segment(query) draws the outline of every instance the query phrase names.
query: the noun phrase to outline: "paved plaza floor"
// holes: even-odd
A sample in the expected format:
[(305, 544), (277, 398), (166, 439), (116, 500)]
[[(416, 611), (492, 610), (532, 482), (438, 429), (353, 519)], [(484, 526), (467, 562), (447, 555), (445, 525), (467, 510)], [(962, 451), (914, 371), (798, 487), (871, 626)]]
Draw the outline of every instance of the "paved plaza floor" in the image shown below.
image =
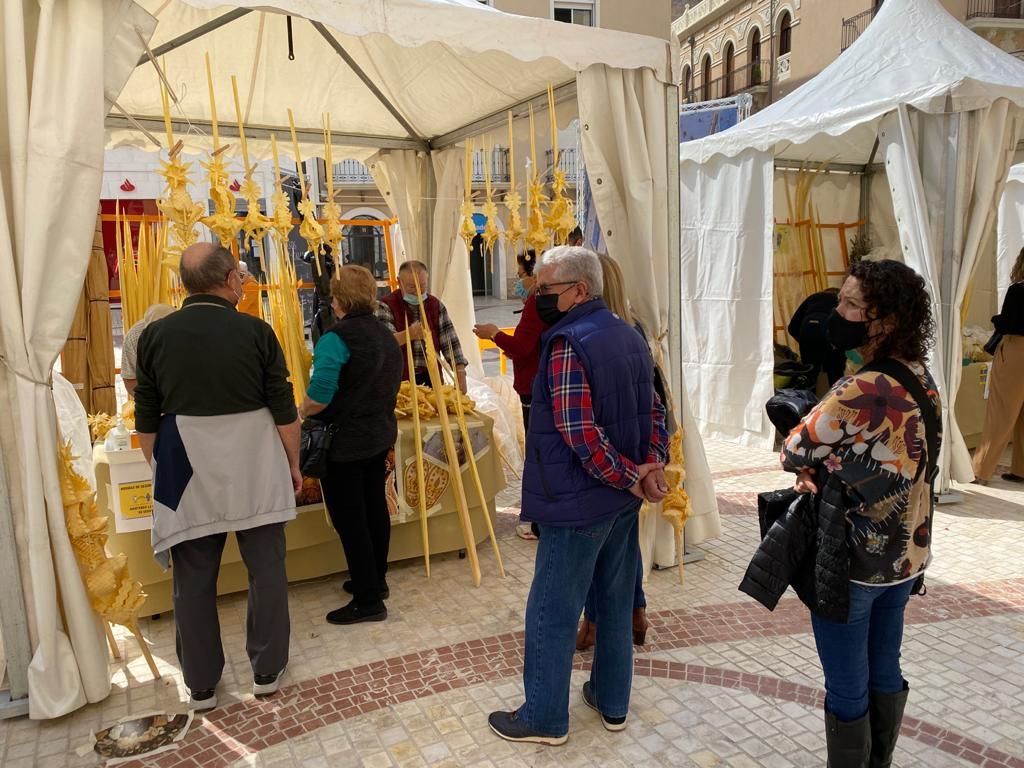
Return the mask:
[[(227, 661), (216, 710), (197, 718), (179, 749), (130, 764), (169, 768), (239, 766), (472, 766), (510, 768), (517, 766), (733, 766), (824, 766), (821, 674), (806, 612), (790, 593), (771, 614), (736, 590), (757, 541), (755, 493), (787, 484), (773, 454), (731, 445), (707, 444), (722, 516), (722, 536), (703, 545), (705, 560), (688, 566), (682, 587), (675, 571), (653, 571), (646, 585), (652, 629), (636, 656), (634, 690), (627, 729), (609, 734), (578, 697), (591, 654), (576, 655), (569, 743), (558, 748), (505, 743), (487, 729), (487, 713), (521, 703), (522, 626), (536, 545), (514, 536), (518, 497), (515, 484), (499, 498), (499, 536), (508, 577), (499, 579), (489, 547), (479, 547), (484, 583), (473, 588), (467, 563), (454, 555), (432, 558), (432, 579), (426, 580), (421, 560), (397, 564), (391, 571), (387, 622), (341, 628), (325, 623), (326, 612), (344, 603), (340, 576), (294, 585), (291, 591), (292, 659), (283, 688), (274, 696), (255, 701), (244, 643), (245, 595), (222, 598), (220, 608)], [(998, 479), (988, 487), (963, 486), (964, 503), (939, 509), (928, 596), (911, 599), (903, 660), (912, 691), (895, 764), (902, 767), (1024, 766), (1024, 492)], [(99, 758), (73, 752), (92, 732), (128, 714), (180, 708), (187, 697), (175, 661), (173, 616), (142, 622), (165, 677), (154, 682), (136, 646), (119, 635), (125, 659), (112, 665), (114, 690), (108, 699), (54, 722), (0, 721), (0, 761), (5, 768), (96, 765)]]

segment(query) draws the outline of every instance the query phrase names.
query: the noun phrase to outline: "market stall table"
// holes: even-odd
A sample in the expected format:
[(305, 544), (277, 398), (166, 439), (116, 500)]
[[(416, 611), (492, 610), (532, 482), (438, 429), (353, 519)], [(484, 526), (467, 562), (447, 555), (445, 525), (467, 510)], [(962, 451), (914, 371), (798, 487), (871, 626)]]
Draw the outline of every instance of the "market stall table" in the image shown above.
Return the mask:
[[(132, 576), (141, 582), (148, 597), (139, 615), (148, 616), (171, 611), (171, 573), (160, 569), (153, 557), (150, 538), (151, 494), (150, 472), (139, 449), (107, 454), (101, 443), (94, 448), (98, 510), (109, 517), (109, 551), (126, 553)], [(299, 507), (297, 518), (288, 524), (286, 566), (290, 583), (346, 571), (347, 565), (337, 534), (329, 522), (322, 502)], [(396, 483), (389, 474), (388, 492), (392, 523), (389, 561), (394, 562), (423, 556), (416, 485), (413, 424), (401, 419), (395, 453)], [(450, 485), (438, 419), (421, 420), (424, 449), (430, 553), (437, 554), (462, 550), (465, 545)], [(494, 497), (506, 485), (493, 436), (493, 420), (475, 412), (466, 417), (491, 520), (495, 514)], [(230, 536), (225, 546), (217, 589), (219, 595), (247, 590), (248, 577), (234, 538)], [(467, 494), (475, 543), (479, 544), (488, 538), (483, 509), (475, 493)], [(451, 426), (459, 448), (464, 482), (472, 487), (456, 423)]]

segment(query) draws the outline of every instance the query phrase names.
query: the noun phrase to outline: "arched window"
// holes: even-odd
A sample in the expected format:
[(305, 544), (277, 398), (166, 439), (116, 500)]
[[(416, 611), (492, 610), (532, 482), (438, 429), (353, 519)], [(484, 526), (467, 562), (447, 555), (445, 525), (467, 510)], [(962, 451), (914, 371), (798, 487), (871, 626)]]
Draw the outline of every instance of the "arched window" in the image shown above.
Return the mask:
[[(363, 266), (370, 270), (378, 280), (388, 280), (388, 274), (386, 253), (383, 241), (383, 229), (378, 226), (347, 225), (343, 227), (342, 254), (343, 264), (353, 264)], [(355, 216), (355, 220), (373, 220), (373, 216), (365, 215)]]
[(755, 27), (751, 35), (748, 47), (750, 64), (750, 85), (757, 85), (761, 83), (761, 34), (759, 29)]
[(735, 59), (734, 46), (732, 42), (728, 42), (724, 48), (723, 57), (723, 90), (722, 95), (726, 97), (731, 96), (734, 92), (734, 69)]
[(690, 100), (692, 89), (692, 73), (689, 65), (684, 65), (683, 69), (682, 84), (682, 92), (681, 96), (683, 100)]
[(712, 61), (710, 55), (706, 55), (703, 62), (702, 69), (702, 81), (701, 96), (704, 101), (710, 100), (711, 96), (711, 91), (710, 87), (712, 72)]
[(780, 18), (779, 27), (779, 55), (785, 55), (791, 53), (792, 43), (792, 28), (791, 30), (792, 21), (790, 13), (786, 10)]

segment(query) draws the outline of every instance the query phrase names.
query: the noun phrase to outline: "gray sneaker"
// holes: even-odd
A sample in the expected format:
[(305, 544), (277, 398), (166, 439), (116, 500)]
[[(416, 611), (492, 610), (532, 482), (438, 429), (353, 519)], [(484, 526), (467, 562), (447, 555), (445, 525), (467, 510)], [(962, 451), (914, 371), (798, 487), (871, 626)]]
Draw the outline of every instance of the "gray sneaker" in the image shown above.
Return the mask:
[(281, 681), (286, 671), (287, 667), (275, 675), (254, 675), (253, 695), (258, 696), (266, 696), (274, 693), (279, 690)]

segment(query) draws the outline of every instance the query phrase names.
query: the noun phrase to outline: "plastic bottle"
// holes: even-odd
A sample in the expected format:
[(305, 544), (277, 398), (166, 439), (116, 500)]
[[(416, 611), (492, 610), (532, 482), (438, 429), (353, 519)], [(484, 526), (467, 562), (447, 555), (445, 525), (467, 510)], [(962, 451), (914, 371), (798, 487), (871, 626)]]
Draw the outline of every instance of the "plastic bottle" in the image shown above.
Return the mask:
[(128, 450), (131, 448), (131, 438), (130, 433), (124, 424), (123, 419), (119, 416), (114, 426), (109, 432), (105, 441), (105, 448), (106, 452), (110, 452)]

